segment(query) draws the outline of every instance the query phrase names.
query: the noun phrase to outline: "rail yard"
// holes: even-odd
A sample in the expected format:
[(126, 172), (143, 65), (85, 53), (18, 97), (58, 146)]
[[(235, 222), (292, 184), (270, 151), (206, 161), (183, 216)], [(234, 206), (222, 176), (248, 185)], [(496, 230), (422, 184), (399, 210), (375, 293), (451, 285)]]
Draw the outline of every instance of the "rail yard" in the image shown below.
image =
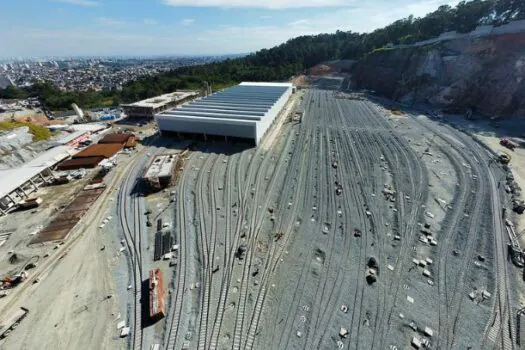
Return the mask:
[[(523, 259), (514, 231), (511, 199), (505, 185), (510, 173), (497, 154), (471, 136), (427, 114), (408, 109), (398, 114), (381, 99), (336, 91), (344, 80), (320, 80), (309, 88), (295, 92), (258, 148), (242, 142), (180, 140), (153, 134), (120, 164), (101, 198), (86, 214), (94, 229), (89, 232), (89, 251), (78, 253), (83, 240), (74, 235), (64, 243), (68, 250), (53, 262), (62, 264), (58, 273), (50, 269), (41, 285), (50, 288), (60, 275), (82, 270), (88, 277), (85, 286), (103, 271), (102, 291), (88, 290), (93, 300), (77, 306), (75, 297), (82, 298), (82, 287), (60, 292), (75, 314), (85, 315), (84, 323), (98, 320), (95, 313), (107, 313), (90, 335), (99, 348), (162, 349), (476, 349), (487, 348), (516, 349), (523, 345), (520, 284)], [(32, 304), (19, 305), (11, 294), (7, 298), (13, 311), (6, 320), (16, 319), (20, 326), (11, 328), (0, 346), (34, 346), (19, 331), (42, 336), (44, 331), (31, 331), (46, 322)], [(74, 341), (45, 340), (46, 346), (79, 345), (87, 336)], [(75, 317), (54, 310), (52, 320), (63, 317), (78, 326)], [(74, 262), (97, 255), (95, 267)], [(63, 328), (71, 340), (79, 329)], [(67, 276), (68, 283), (75, 284), (73, 276)]]
[(515, 317), (517, 310), (507, 251), (507, 238), (501, 213), (506, 201), (498, 184), (504, 175), (491, 153), (467, 135), (423, 117), (389, 118), (388, 111), (369, 101), (335, 97), (334, 91), (313, 89), (305, 93), (301, 108), (305, 111), (302, 122), (288, 123), (271, 150), (266, 152), (256, 149), (227, 153), (219, 146), (207, 145), (207, 149), (193, 152), (176, 190), (178, 199), (174, 212), (176, 240), (181, 246), (166, 326), (165, 344), (170, 348), (235, 349), (405, 348), (411, 347), (451, 348), (516, 347)]

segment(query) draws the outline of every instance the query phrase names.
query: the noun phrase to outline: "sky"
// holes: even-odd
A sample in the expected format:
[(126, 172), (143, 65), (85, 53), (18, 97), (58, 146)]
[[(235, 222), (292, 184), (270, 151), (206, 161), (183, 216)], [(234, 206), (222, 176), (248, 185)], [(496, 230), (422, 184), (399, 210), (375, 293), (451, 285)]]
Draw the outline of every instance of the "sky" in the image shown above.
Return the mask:
[(123, 55), (128, 56), (180, 55), (210, 55), (248, 53), (264, 48), (269, 48), (297, 36), (342, 31), (368, 32), (410, 15), (422, 16), (445, 4), (454, 6), (460, 1), (448, 0), (0, 0), (0, 58), (26, 57)]

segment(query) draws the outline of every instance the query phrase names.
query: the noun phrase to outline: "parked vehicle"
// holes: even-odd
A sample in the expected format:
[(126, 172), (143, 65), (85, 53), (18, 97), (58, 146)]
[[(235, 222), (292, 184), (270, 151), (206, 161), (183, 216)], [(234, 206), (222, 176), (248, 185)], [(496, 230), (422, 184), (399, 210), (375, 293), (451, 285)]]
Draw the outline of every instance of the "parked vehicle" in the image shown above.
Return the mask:
[(501, 145), (513, 151), (514, 151), (514, 149), (518, 147), (518, 144), (506, 138), (502, 138), (500, 141), (500, 145)]

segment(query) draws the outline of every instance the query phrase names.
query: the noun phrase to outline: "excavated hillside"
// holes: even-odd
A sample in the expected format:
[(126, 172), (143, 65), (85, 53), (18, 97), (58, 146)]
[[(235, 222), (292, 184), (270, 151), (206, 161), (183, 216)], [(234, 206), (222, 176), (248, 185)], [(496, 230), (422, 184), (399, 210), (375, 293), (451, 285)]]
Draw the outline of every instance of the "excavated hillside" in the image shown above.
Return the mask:
[(449, 111), (464, 112), (468, 110), (491, 117), (525, 116), (525, 32), (508, 34), (492, 35), (476, 38), (460, 38), (427, 45), (376, 50), (355, 65), (353, 71), (353, 83), (358, 87), (372, 90), (384, 96), (407, 103), (425, 102)]

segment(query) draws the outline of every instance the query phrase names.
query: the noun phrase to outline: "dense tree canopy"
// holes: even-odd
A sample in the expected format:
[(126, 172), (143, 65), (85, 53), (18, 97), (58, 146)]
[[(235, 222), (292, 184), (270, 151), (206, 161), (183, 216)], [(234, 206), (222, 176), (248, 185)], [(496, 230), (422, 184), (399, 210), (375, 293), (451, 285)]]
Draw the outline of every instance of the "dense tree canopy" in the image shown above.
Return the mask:
[(421, 18), (408, 17), (394, 22), (385, 27), (366, 34), (338, 31), (333, 34), (323, 34), (297, 37), (271, 49), (263, 49), (246, 57), (198, 66), (184, 67), (152, 77), (141, 78), (124, 86), (122, 91), (112, 91), (103, 93), (91, 92), (59, 92), (50, 83), (39, 84), (24, 90), (9, 88), (0, 92), (0, 98), (21, 98), (29, 96), (39, 96), (50, 109), (68, 108), (73, 101), (82, 107), (87, 108), (108, 105), (117, 105), (121, 102), (129, 102), (180, 89), (201, 88), (203, 80), (213, 84), (214, 88), (220, 88), (243, 80), (264, 81), (284, 80), (323, 61), (337, 59), (359, 59), (369, 52), (383, 47), (388, 44), (408, 44), (438, 36), (443, 32), (449, 31), (468, 32), (481, 24), (489, 24), (500, 25), (515, 20), (525, 19), (525, 0), (473, 0), (461, 1), (455, 8), (445, 5)]

